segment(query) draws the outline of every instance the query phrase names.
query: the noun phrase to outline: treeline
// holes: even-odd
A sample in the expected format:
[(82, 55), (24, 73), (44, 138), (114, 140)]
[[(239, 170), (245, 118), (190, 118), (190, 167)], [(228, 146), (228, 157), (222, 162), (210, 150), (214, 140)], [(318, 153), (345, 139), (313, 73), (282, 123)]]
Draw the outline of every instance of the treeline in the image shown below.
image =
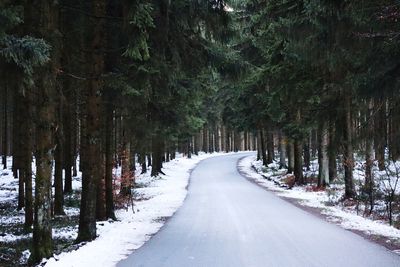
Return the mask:
[[(25, 231), (33, 229), (32, 264), (53, 254), (51, 216), (64, 214), (63, 206), (64, 196), (72, 192), (72, 177), (82, 170), (82, 187), (78, 237), (76, 242), (89, 241), (96, 238), (96, 220), (115, 219), (112, 170), (117, 166), (122, 166), (122, 176), (130, 178), (122, 181), (120, 194), (129, 194), (134, 182), (134, 169), (137, 163), (141, 164), (144, 173), (151, 164), (151, 176), (162, 173), (162, 163), (174, 158), (177, 150), (189, 155), (200, 150), (211, 151), (249, 149), (256, 144), (250, 135), (227, 129), (221, 120), (207, 121), (208, 99), (216, 93), (213, 78), (230, 62), (220, 51), (222, 46), (232, 35), (231, 20), (223, 1), (176, 1), (126, 0), (52, 1), (48, 0), (18, 1), (2, 0), (0, 4), (0, 47), (1, 151), (3, 167), (7, 169), (7, 156), (12, 156), (12, 169), (14, 176), (19, 179), (18, 208), (25, 210)], [(36, 167), (35, 188), (32, 188), (32, 164), (34, 158)]]
[(344, 178), (345, 188), (345, 198), (354, 198), (356, 194), (354, 180), (355, 153), (365, 159), (365, 180), (363, 192), (368, 195), (372, 195), (377, 177), (373, 177), (372, 169), (376, 161), (380, 170), (385, 170), (389, 163), (400, 159), (400, 100), (399, 81), (400, 73), (399, 30), (400, 8), (397, 1), (335, 1), (313, 0), (302, 1), (280, 0), (251, 0), (243, 2), (236, 1), (234, 6), (236, 21), (242, 36), (231, 43), (246, 63), (247, 70), (243, 73), (241, 82), (232, 84), (234, 95), (223, 111), (237, 129), (257, 129), (257, 135), (260, 142), (259, 158), (267, 165), (276, 157), (275, 149), (279, 150), (280, 164), (294, 175), (296, 184), (301, 185), (309, 183), (303, 175), (303, 168), (310, 168), (310, 158), (318, 157), (319, 168), (317, 186), (327, 186), (338, 177)]

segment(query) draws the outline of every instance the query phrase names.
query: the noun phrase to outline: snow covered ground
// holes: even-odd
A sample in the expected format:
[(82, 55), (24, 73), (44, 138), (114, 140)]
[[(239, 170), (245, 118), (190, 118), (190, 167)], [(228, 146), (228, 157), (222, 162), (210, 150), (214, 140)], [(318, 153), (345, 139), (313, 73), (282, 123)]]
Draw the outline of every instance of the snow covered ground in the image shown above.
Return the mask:
[(337, 224), (346, 229), (361, 231), (368, 235), (373, 235), (387, 238), (385, 242), (390, 243), (400, 244), (400, 230), (388, 225), (387, 221), (372, 220), (358, 215), (356, 210), (342, 206), (337, 204), (344, 190), (341, 185), (334, 185), (325, 191), (314, 191), (308, 186), (300, 187), (297, 186), (290, 189), (281, 186), (280, 180), (285, 179), (286, 170), (278, 170), (274, 163), (266, 168), (262, 167), (262, 162), (256, 160), (255, 156), (251, 156), (245, 158), (240, 161), (238, 167), (240, 171), (244, 173), (258, 184), (274, 192), (280, 196), (293, 199), (298, 200), (301, 205), (320, 209), (322, 213), (327, 216), (328, 220)]
[(128, 256), (133, 250), (138, 248), (162, 227), (166, 217), (170, 217), (182, 204), (185, 199), (190, 171), (200, 161), (206, 158), (219, 155), (217, 152), (213, 154), (202, 154), (198, 156), (194, 156), (190, 159), (180, 157), (170, 162), (164, 164), (163, 172), (166, 174), (156, 178), (151, 177), (148, 172), (135, 178), (139, 188), (135, 189), (135, 194), (139, 194), (143, 200), (135, 203), (134, 210), (134, 214), (131, 207), (126, 210), (118, 210), (116, 214), (119, 221), (98, 222), (98, 232), (99, 236), (96, 240), (85, 245), (74, 251), (57, 255), (46, 261), (45, 266), (113, 266), (120, 260)]
[[(141, 201), (135, 201), (133, 211), (131, 206), (116, 211), (117, 221), (110, 221), (97, 222), (98, 238), (81, 246), (76, 246), (74, 250), (56, 255), (49, 259), (42, 261), (41, 266), (113, 266), (120, 260), (125, 258), (134, 250), (141, 246), (154, 234), (161, 228), (167, 218), (171, 216), (182, 204), (186, 195), (190, 172), (200, 160), (224, 154), (218, 153), (208, 154), (202, 153), (198, 156), (194, 156), (190, 159), (177, 155), (176, 159), (164, 164), (163, 170), (165, 174), (155, 178), (150, 176), (150, 172), (136, 176), (136, 182), (138, 186), (133, 194)], [(8, 170), (1, 173), (0, 186), (0, 204), (5, 205), (16, 200), (18, 192), (18, 181), (12, 177), (12, 172)], [(53, 229), (53, 237), (66, 239), (72, 242), (77, 236), (77, 225)], [(10, 216), (4, 216), (0, 218), (0, 224), (5, 227), (9, 224), (22, 224), (24, 219), (23, 211), (14, 211)], [(4, 244), (30, 238), (32, 234), (11, 234), (6, 231), (0, 233), (0, 242)], [(79, 190), (81, 185), (81, 174), (74, 178), (73, 185), (74, 190)], [(24, 250), (21, 254), (20, 264), (24, 264), (30, 255), (29, 250)], [(66, 208), (66, 213), (70, 216), (79, 214), (79, 208)]]

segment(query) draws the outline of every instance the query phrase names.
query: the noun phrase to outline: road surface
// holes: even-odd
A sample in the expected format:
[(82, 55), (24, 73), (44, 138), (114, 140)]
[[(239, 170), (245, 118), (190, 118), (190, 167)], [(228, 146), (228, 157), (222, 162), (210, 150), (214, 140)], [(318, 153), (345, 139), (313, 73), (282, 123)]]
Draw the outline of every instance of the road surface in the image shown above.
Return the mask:
[(309, 267), (336, 266), (362, 267), (373, 266), (381, 267), (400, 266), (400, 256), (351, 232), (329, 223), (300, 209), (252, 183), (239, 174), (236, 168), (237, 162), (245, 154), (236, 154), (207, 159), (201, 162), (192, 173), (187, 197), (184, 204), (159, 232), (140, 248), (132, 253), (127, 259), (120, 262), (117, 266), (154, 267), (190, 267), (194, 266), (209, 267), (226, 267), (305, 266)]

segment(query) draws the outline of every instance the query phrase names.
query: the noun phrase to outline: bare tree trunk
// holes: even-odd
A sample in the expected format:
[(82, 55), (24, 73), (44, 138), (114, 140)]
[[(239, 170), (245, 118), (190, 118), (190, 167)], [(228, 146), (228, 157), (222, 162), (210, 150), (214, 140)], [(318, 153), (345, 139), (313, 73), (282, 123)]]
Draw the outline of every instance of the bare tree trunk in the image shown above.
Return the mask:
[(55, 161), (54, 184), (55, 189), (54, 202), (54, 215), (65, 215), (63, 208), (64, 201), (63, 190), (63, 152), (64, 136), (62, 118), (64, 100), (63, 102), (62, 96), (58, 95), (58, 100), (57, 115), (58, 127), (55, 137), (56, 146), (55, 151)]
[(302, 142), (299, 140), (295, 139), (294, 144), (294, 172), (295, 180), (297, 184), (301, 185), (305, 184), (303, 173), (302, 153), (303, 149), (302, 148)]
[(101, 138), (101, 94), (98, 93), (103, 89), (104, 83), (102, 76), (104, 72), (104, 52), (103, 54), (105, 35), (104, 31), (105, 27), (105, 21), (103, 18), (106, 13), (106, 0), (91, 0), (86, 2), (93, 17), (88, 18), (89, 24), (86, 33), (88, 51), (87, 54), (87, 68), (92, 77), (87, 83), (86, 98), (85, 141), (85, 159), (82, 180), (82, 193), (80, 214), (78, 235), (77, 242), (90, 241), (96, 238), (96, 209), (97, 189), (100, 177), (103, 172), (99, 170), (102, 166), (101, 145), (102, 145)]
[(328, 155), (329, 137), (326, 122), (321, 122), (321, 124), (319, 128), (319, 141), (320, 145), (319, 146), (318, 153), (319, 163), (318, 186), (325, 186), (330, 183), (329, 182), (329, 159)]
[(379, 99), (375, 99), (374, 104), (375, 113), (374, 120), (374, 128), (375, 132), (374, 137), (374, 143), (375, 157), (378, 162), (379, 171), (383, 171), (385, 168), (385, 147), (386, 125), (386, 112), (385, 101), (381, 98)]
[(293, 173), (294, 169), (294, 146), (292, 140), (288, 140), (287, 144), (287, 148), (288, 164), (288, 173)]
[(101, 168), (99, 168), (99, 180), (97, 186), (96, 207), (96, 219), (100, 221), (105, 220), (107, 219), (106, 210), (105, 189), (105, 169), (103, 165), (104, 165), (105, 161), (102, 153), (101, 155)]
[(203, 129), (203, 150), (204, 152), (208, 152), (209, 143), (208, 138), (208, 129), (206, 124)]
[[(36, 102), (37, 106), (36, 149), (35, 155), (36, 159), (35, 197), (34, 210), (33, 248), (30, 260), (36, 264), (43, 258), (47, 258), (51, 256), (53, 252), (51, 217), (51, 188), (52, 172), (53, 152), (55, 147), (53, 138), (56, 131), (55, 126), (55, 108), (54, 104), (56, 91), (56, 75), (55, 71), (58, 67), (59, 62), (59, 58), (57, 54), (58, 44), (53, 41), (52, 62), (43, 67), (40, 73), (41, 77), (37, 82), (37, 97)], [(37, 26), (34, 30), (39, 32), (40, 36), (50, 40), (54, 41), (54, 35), (58, 25), (58, 7), (56, 2), (41, 0), (35, 0), (25, 5), (25, 22), (33, 28)], [(36, 25), (33, 21), (41, 21)]]
[(259, 131), (260, 149), (262, 161), (263, 161), (263, 165), (266, 166), (268, 165), (266, 151), (264, 137), (264, 132), (262, 128), (260, 126)]
[(106, 209), (106, 217), (111, 219), (116, 220), (113, 196), (113, 175), (112, 177), (113, 163), (112, 138), (113, 112), (112, 104), (107, 104), (105, 112), (106, 112), (105, 117), (105, 187)]
[(345, 197), (350, 198), (354, 197), (355, 191), (354, 193), (353, 175), (353, 171), (354, 165), (352, 137), (353, 126), (351, 112), (351, 96), (345, 92), (344, 101), (345, 109), (345, 118), (344, 141), (345, 144), (344, 149), (344, 158), (345, 180)]
[(287, 168), (286, 159), (286, 155), (287, 139), (283, 132), (281, 131), (279, 131), (279, 144), (280, 164), (280, 168)]
[(270, 129), (268, 129), (267, 134), (267, 144), (268, 156), (267, 161), (268, 163), (272, 163), (275, 157), (274, 152), (274, 135), (272, 130)]
[(332, 182), (337, 178), (337, 164), (336, 160), (337, 156), (337, 150), (335, 142), (336, 138), (336, 132), (335, 123), (333, 119), (331, 119), (329, 123), (329, 145), (328, 149), (329, 167), (329, 181)]
[(373, 130), (371, 118), (373, 105), (372, 101), (371, 100), (369, 104), (368, 102), (368, 108), (365, 120), (366, 120), (367, 130), (367, 137), (365, 141), (365, 158), (366, 162), (365, 167), (365, 192), (366, 192), (368, 196), (369, 208), (369, 214), (371, 214), (373, 210), (374, 206), (373, 190), (374, 186), (374, 182), (372, 174), (372, 168), (374, 161), (372, 153), (373, 151), (373, 142), (372, 144), (371, 140), (373, 137)]
[(308, 170), (310, 170), (310, 163), (311, 159), (310, 150), (310, 139), (308, 136), (305, 141), (303, 146), (304, 160), (304, 167)]
[(4, 115), (3, 113), (4, 118), (3, 141), (3, 152), (2, 159), (3, 169), (7, 169), (7, 165), (8, 145), (8, 85), (6, 79), (4, 79), (5, 84), (4, 89), (3, 108)]

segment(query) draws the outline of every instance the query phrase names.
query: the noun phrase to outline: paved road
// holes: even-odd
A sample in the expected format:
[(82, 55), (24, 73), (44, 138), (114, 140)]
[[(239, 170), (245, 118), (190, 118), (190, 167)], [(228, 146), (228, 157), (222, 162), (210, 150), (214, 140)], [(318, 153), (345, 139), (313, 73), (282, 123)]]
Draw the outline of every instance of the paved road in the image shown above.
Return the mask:
[(184, 204), (157, 234), (142, 247), (133, 253), (125, 260), (120, 262), (118, 266), (174, 267), (187, 266), (218, 267), (305, 266), (309, 267), (336, 266), (362, 267), (373, 266), (381, 267), (400, 266), (400, 257), (380, 246), (370, 242), (357, 235), (310, 214), (281, 199), (248, 181), (237, 172), (236, 163), (244, 154), (237, 154), (212, 158), (202, 161), (192, 173), (188, 195)]

